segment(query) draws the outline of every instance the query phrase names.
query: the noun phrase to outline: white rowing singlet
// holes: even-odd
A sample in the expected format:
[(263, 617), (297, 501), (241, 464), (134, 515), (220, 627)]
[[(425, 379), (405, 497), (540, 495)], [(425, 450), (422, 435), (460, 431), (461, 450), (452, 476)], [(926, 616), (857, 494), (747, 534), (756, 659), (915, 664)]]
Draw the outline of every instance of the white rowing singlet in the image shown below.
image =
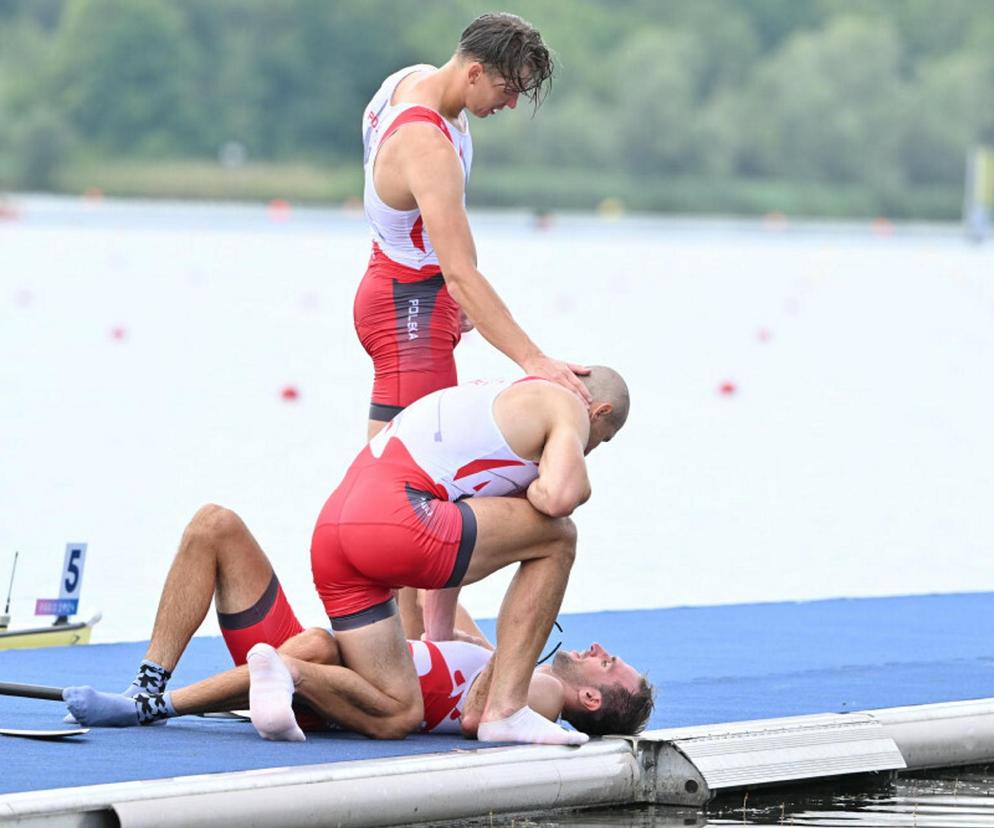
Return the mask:
[[(493, 405), (497, 395), (512, 385), (512, 381), (486, 381), (480, 380), (436, 391), (416, 401), (395, 416), (393, 420), (370, 441), (369, 447), (374, 457), (381, 457), (389, 439), (399, 439), (415, 462), (435, 483), (444, 488), (450, 501), (472, 496), (505, 496), (520, 493), (538, 476), (538, 463), (519, 457), (508, 445), (494, 418)], [(545, 381), (530, 378), (520, 381)]]
[(423, 641), (407, 641), (419, 679), (424, 703), (424, 719), (420, 728), (422, 732), (446, 733), (460, 733), (459, 719), (470, 687), (492, 656), (492, 651), (470, 643), (458, 641), (427, 642)]
[(399, 83), (406, 77), (415, 72), (435, 70), (433, 66), (421, 64), (403, 68), (387, 78), (365, 108), (362, 123), (364, 155), (364, 207), (374, 243), (387, 258), (402, 265), (417, 269), (429, 266), (438, 267), (439, 262), (424, 227), (419, 209), (397, 210), (385, 204), (377, 194), (373, 181), (373, 169), (380, 146), (396, 129), (406, 123), (425, 122), (434, 124), (451, 142), (461, 161), (465, 182), (469, 179), (473, 150), (466, 112), (460, 113), (457, 125), (447, 121), (436, 111), (422, 105), (410, 103), (391, 104), (391, 99)]

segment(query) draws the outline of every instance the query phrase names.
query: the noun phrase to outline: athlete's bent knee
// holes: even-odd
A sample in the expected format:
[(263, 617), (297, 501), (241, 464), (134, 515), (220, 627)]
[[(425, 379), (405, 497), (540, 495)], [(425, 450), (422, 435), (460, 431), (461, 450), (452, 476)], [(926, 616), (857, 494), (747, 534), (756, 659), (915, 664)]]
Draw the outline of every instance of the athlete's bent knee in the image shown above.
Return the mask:
[(570, 518), (562, 518), (560, 534), (553, 544), (554, 555), (564, 568), (571, 569), (575, 559), (577, 542), (577, 528)]
[(577, 528), (575, 523), (570, 517), (564, 517), (559, 519), (560, 540), (564, 543), (570, 545), (575, 548), (577, 542), (578, 534)]
[(322, 628), (314, 627), (306, 630), (289, 639), (277, 648), (280, 653), (306, 662), (321, 664), (341, 664), (337, 644), (329, 632)]
[(187, 528), (187, 534), (193, 534), (208, 540), (219, 541), (226, 541), (246, 533), (246, 528), (240, 517), (231, 510), (216, 504), (207, 504), (199, 509)]

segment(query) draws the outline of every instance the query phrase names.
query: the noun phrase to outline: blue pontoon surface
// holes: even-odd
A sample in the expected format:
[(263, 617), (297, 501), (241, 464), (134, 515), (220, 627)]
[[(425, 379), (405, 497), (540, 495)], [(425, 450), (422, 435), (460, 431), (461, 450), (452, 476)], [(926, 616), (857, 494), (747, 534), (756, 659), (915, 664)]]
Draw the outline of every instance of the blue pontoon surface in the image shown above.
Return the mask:
[[(963, 594), (607, 612), (561, 616), (563, 648), (584, 649), (595, 640), (647, 673), (658, 689), (657, 707), (649, 727), (657, 728), (827, 712), (841, 712), (994, 696), (994, 643), (988, 629), (994, 613), (994, 593)], [(91, 730), (88, 735), (59, 743), (0, 737), (0, 794), (62, 787), (457, 750), (473, 750), (479, 743), (445, 736), (414, 736), (402, 741), (378, 742), (350, 734), (309, 734), (306, 743), (263, 742), (249, 723), (186, 717), (156, 727)], [(54, 685), (90, 684), (102, 690), (119, 691), (129, 682), (145, 650), (145, 642), (0, 652), (0, 681)], [(0, 696), (0, 728), (59, 729), (66, 709), (60, 703)], [(195, 638), (170, 682), (174, 688), (230, 667), (230, 660), (220, 638)], [(492, 636), (493, 623), (480, 625)]]

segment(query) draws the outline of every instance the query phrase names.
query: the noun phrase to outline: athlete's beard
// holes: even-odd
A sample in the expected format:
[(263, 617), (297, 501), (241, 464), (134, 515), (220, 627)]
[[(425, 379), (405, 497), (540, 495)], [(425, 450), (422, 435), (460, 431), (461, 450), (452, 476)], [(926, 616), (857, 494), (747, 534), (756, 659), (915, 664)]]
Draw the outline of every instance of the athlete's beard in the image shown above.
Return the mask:
[(562, 682), (572, 684), (579, 684), (579, 676), (577, 666), (567, 653), (560, 651), (555, 654), (552, 663), (552, 674)]

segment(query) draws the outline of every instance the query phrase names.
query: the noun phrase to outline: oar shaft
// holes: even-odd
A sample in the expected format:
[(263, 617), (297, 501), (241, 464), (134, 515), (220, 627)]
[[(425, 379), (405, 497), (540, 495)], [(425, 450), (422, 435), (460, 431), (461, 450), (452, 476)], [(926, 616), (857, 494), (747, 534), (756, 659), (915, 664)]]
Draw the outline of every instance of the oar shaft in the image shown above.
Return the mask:
[(39, 685), (0, 682), (0, 695), (6, 695), (58, 701), (63, 701), (62, 688), (49, 686)]

